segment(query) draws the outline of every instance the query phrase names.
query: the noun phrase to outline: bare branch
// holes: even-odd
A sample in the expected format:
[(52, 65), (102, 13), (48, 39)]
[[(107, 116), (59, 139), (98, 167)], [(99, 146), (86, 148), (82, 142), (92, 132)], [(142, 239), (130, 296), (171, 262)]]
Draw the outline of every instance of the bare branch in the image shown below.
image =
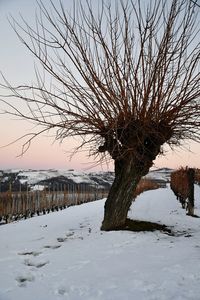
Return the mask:
[[(50, 1), (50, 9), (39, 0), (38, 4), (39, 12), (36, 16), (35, 27), (31, 27), (22, 16), (20, 22), (10, 18), (11, 25), (21, 41), (35, 57), (41, 67), (35, 67), (36, 83), (32, 85), (21, 85), (14, 88), (4, 77), (4, 82), (1, 86), (10, 92), (1, 96), (3, 103), (8, 105), (5, 112), (23, 119), (27, 119), (42, 128), (35, 136), (45, 131), (56, 129), (56, 139), (62, 141), (69, 136), (79, 136), (83, 139), (78, 151), (83, 147), (89, 147), (91, 153), (103, 155), (109, 154), (112, 159), (119, 159), (130, 154), (142, 160), (144, 155), (150, 155), (152, 158), (160, 152), (160, 146), (166, 143), (170, 145), (179, 145), (181, 140), (188, 139), (199, 141), (200, 109), (200, 75), (199, 70), (200, 53), (199, 30), (197, 2), (188, 0), (152, 1), (133, 0), (101, 1), (96, 11), (91, 2), (87, 0), (84, 4), (80, 1), (75, 3), (70, 13), (65, 7), (64, 2), (60, 1), (58, 6), (54, 1)], [(21, 111), (11, 100), (16, 99), (26, 104), (26, 110)], [(34, 138), (33, 134), (23, 148), (23, 152)]]

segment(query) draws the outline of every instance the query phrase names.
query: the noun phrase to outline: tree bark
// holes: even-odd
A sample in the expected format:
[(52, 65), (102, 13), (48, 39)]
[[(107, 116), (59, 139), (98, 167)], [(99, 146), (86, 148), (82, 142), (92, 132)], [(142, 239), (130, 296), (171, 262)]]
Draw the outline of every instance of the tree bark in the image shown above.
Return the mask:
[(148, 173), (150, 167), (152, 163), (144, 166), (143, 163), (140, 163), (132, 157), (127, 157), (129, 158), (119, 160), (115, 160), (115, 179), (111, 188), (107, 199), (105, 204), (104, 211), (104, 219), (102, 223), (101, 229), (106, 231), (119, 229), (124, 226), (127, 218), (128, 211), (130, 207), (133, 200), (133, 195), (139, 181), (140, 181), (141, 177)]

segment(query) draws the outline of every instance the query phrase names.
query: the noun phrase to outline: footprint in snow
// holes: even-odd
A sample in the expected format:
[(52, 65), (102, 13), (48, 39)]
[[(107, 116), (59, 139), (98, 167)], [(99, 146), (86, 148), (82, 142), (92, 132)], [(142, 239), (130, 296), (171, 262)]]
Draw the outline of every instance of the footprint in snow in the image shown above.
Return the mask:
[(26, 266), (30, 266), (38, 268), (40, 268), (44, 266), (50, 262), (48, 261), (43, 261), (35, 262), (28, 259), (27, 258), (24, 262), (24, 263)]
[(74, 232), (68, 232), (70, 233), (66, 233), (65, 237), (59, 237), (58, 236), (57, 241), (61, 243), (64, 242), (65, 242), (69, 239), (74, 239)]
[(61, 296), (68, 296), (67, 298), (69, 297), (75, 299), (80, 299), (81, 296), (81, 299), (88, 299), (88, 295), (90, 290), (90, 287), (86, 285), (80, 286), (72, 285), (69, 287), (65, 287), (61, 286), (59, 287), (55, 290), (55, 294)]
[(81, 229), (86, 227), (86, 225), (80, 224), (80, 226), (79, 226)]
[(69, 238), (73, 236), (74, 235), (74, 231), (71, 232), (67, 233), (66, 232), (66, 237)]
[(66, 289), (63, 287), (58, 288), (55, 292), (55, 294), (62, 296), (66, 295), (67, 293)]
[(35, 278), (32, 274), (27, 274), (25, 275), (18, 275), (20, 276), (16, 277), (16, 280), (20, 287), (25, 287), (27, 283), (28, 282), (32, 282), (36, 279)]
[(57, 240), (58, 242), (62, 243), (66, 241), (67, 241), (68, 238), (66, 237), (62, 238), (64, 237), (58, 237)]
[(86, 223), (79, 223), (79, 228), (82, 229), (87, 227), (91, 224), (88, 222)]
[(61, 247), (61, 245), (56, 244), (54, 245), (45, 245), (44, 248), (49, 249), (57, 249)]
[(67, 241), (68, 240), (80, 239), (83, 240), (83, 237), (79, 236), (74, 236), (75, 232), (73, 231), (71, 232), (69, 232), (65, 234), (65, 237), (58, 237), (57, 240), (59, 243), (63, 243)]
[(31, 251), (26, 251), (22, 252), (19, 252), (18, 255), (24, 255), (22, 256), (30, 255), (34, 256), (38, 256), (43, 252)]

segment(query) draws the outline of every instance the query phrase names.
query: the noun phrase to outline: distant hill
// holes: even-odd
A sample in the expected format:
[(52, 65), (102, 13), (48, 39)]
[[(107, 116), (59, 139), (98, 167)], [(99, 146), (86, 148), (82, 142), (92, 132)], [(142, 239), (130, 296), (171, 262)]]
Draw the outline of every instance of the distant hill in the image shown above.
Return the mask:
[[(20, 170), (11, 169), (7, 170), (0, 170), (0, 190), (1, 192), (10, 190), (15, 191), (24, 191), (32, 189), (37, 190), (41, 190), (47, 187), (50, 189), (60, 189), (62, 185), (82, 185), (90, 187), (97, 187), (102, 188), (109, 189), (114, 179), (114, 172), (80, 172), (73, 170), (58, 170), (54, 169), (44, 170)], [(168, 168), (159, 168), (161, 169), (151, 170), (148, 175), (144, 176), (147, 178), (151, 178), (157, 181), (169, 182), (170, 175), (173, 170)]]
[(102, 188), (109, 189), (114, 179), (114, 172), (94, 172), (88, 173), (84, 172), (80, 172), (72, 170), (58, 170), (51, 169), (47, 170), (0, 170), (0, 191), (7, 191), (10, 189), (13, 191), (23, 191), (32, 189), (37, 190), (41, 190), (47, 187), (50, 189), (59, 190), (61, 187), (61, 185), (82, 185), (95, 188), (96, 187)]
[(171, 174), (174, 170), (170, 168), (164, 167), (166, 168), (161, 168), (153, 170), (149, 170), (151, 171), (144, 177), (149, 178), (151, 178), (157, 181), (162, 182), (162, 181), (165, 182), (165, 183), (170, 181), (170, 178)]

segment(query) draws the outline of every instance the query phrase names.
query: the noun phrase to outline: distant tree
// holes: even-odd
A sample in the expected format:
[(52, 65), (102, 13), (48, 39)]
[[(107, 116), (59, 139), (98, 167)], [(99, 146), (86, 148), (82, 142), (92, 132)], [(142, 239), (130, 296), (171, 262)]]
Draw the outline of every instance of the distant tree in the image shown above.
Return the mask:
[[(78, 136), (83, 140), (76, 151), (88, 145), (91, 153), (99, 156), (102, 161), (109, 156), (114, 160), (115, 170), (115, 179), (105, 204), (105, 212), (101, 230), (112, 230), (124, 226), (136, 187), (139, 181), (149, 170), (158, 154), (162, 154), (162, 145), (166, 143), (173, 147), (188, 139), (199, 141), (200, 137), (200, 64), (199, 8), (196, 0), (154, 0), (78, 1), (74, 1), (74, 5), (69, 13), (61, 2), (50, 1), (51, 7), (49, 8), (39, 0), (39, 10), (34, 27), (22, 18), (20, 23), (15, 20), (11, 23), (21, 41), (40, 63), (41, 69), (35, 69), (37, 83), (12, 87), (7, 81), (3, 86), (10, 90), (9, 99), (4, 99), (8, 106), (8, 113), (30, 121), (39, 126), (39, 130), (29, 134), (23, 148), (23, 153), (29, 147), (32, 140), (41, 133), (56, 129), (56, 139), (62, 141), (69, 137)], [(22, 101), (29, 111), (21, 110), (16, 99)]]

